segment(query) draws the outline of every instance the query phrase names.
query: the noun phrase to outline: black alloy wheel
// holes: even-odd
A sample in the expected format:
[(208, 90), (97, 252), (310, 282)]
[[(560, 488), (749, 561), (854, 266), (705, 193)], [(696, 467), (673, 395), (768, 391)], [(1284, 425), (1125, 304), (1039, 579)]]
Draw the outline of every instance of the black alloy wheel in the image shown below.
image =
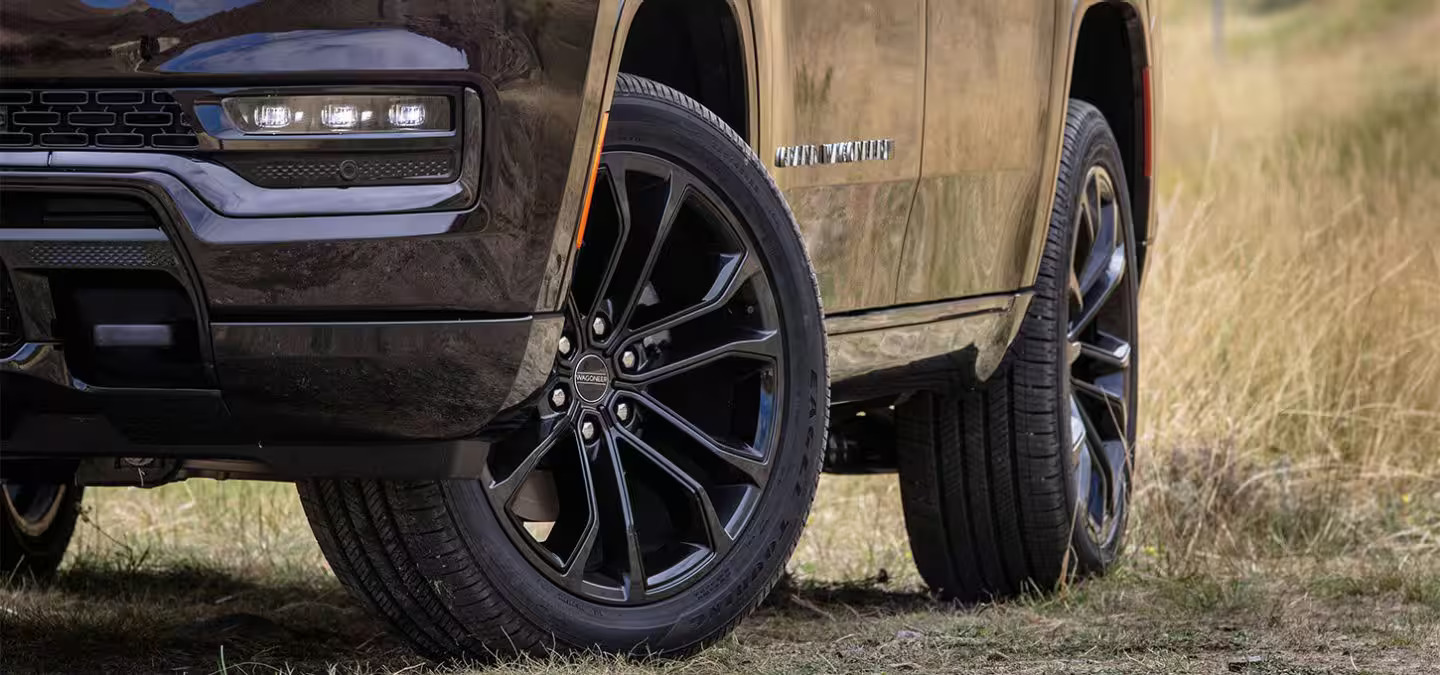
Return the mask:
[(63, 484), (18, 483), (6, 481), (0, 494), (0, 573), (7, 578), (26, 578), (46, 579), (54, 574), (59, 565), (73, 533), (83, 489)]
[(19, 531), (30, 536), (38, 536), (47, 530), (54, 522), (60, 511), (66, 486), (57, 484), (35, 484), (6, 482), (3, 486), (3, 503), (8, 517), (12, 519)]
[(486, 660), (502, 654), (577, 651), (676, 656), (695, 652), (727, 633), (770, 592), (801, 533), (818, 480), (829, 410), (823, 323), (815, 277), (793, 217), (763, 165), (748, 146), (715, 115), (675, 90), (624, 74), (617, 82), (598, 176), (563, 310), (564, 323), (546, 386), (491, 424), (480, 480), (404, 481), (318, 480), (298, 487), (315, 535), (340, 580), (425, 655)]
[(1102, 113), (1087, 102), (1070, 100), (1049, 228), (1032, 295), (1018, 334), (997, 371), (984, 382), (951, 391), (919, 393), (897, 408), (901, 489), (912, 550), (920, 575), (941, 595), (971, 602), (1053, 588), (1068, 577), (1103, 573), (1113, 565), (1122, 551), (1130, 501), (1131, 463), (1136, 426), (1138, 281), (1135, 236), (1120, 149)]
[(784, 356), (776, 298), (756, 248), (714, 191), (684, 167), (664, 157), (632, 151), (608, 151), (603, 154), (584, 247), (580, 250), (567, 303), (567, 324), (557, 353), (553, 381), (536, 405), (533, 428), (499, 445), (491, 454), (485, 486), (495, 512), (504, 514), (507, 533), (542, 573), (571, 592), (599, 602), (636, 605), (668, 597), (701, 579), (730, 549), (766, 488), (778, 441), (776, 400), (784, 395)]
[(1067, 292), (1070, 434), (1077, 512), (1084, 513), (1083, 532), (1097, 549), (1113, 550), (1128, 504), (1131, 447), (1135, 435), (1131, 412), (1136, 408), (1136, 379), (1132, 374), (1133, 350), (1137, 338), (1136, 295), (1129, 283), (1131, 244), (1126, 211), (1120, 207), (1114, 176), (1101, 164), (1089, 166), (1079, 197), (1073, 228), (1074, 233)]

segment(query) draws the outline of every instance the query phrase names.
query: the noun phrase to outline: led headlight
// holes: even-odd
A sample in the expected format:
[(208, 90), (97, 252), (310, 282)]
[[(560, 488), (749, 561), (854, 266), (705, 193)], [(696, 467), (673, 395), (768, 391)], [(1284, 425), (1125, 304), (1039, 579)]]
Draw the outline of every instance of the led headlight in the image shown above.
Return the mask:
[(249, 96), (223, 98), (221, 103), (226, 115), (237, 129), (246, 134), (396, 133), (451, 130), (453, 126), (450, 98), (445, 96), (428, 96), (344, 94), (340, 95)]
[(453, 185), (454, 196), (443, 204), (460, 208), (472, 203), (477, 191), (483, 135), (481, 96), (474, 89), (456, 85), (375, 83), (316, 87), (280, 86), (175, 90), (178, 103), (202, 131), (198, 146), (210, 152), (208, 159), (224, 166), (254, 185), (269, 189), (302, 188), (370, 188), (418, 185)]

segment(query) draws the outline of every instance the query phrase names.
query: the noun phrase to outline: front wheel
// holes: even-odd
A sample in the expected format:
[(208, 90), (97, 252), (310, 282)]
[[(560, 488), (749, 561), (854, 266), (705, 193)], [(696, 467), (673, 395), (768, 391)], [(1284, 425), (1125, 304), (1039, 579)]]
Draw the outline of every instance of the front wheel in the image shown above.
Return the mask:
[(0, 575), (0, 579), (47, 579), (54, 575), (69, 544), (79, 515), (83, 488), (69, 485), (4, 482), (0, 487), (4, 489), (0, 499)]
[(712, 113), (675, 91), (642, 78), (620, 76), (583, 244), (577, 255), (549, 386), (507, 422), (516, 431), (492, 445), (478, 482), (314, 481), (299, 486), (316, 537), (340, 580), (422, 651), (432, 656), (483, 658), (499, 653), (597, 649), (608, 652), (684, 655), (720, 638), (765, 597), (797, 542), (818, 480), (829, 403), (821, 312), (814, 276), (789, 209), (753, 152)]
[(1115, 562), (1122, 547), (1129, 510), (1131, 461), (1135, 436), (1138, 279), (1134, 228), (1119, 147), (1102, 113), (1086, 102), (1071, 100), (1062, 159), (1048, 235), (1033, 295), (1018, 335), (997, 373), (977, 389), (950, 395), (926, 394), (914, 397), (898, 410), (902, 499), (914, 558), (922, 577), (943, 596), (972, 601), (1052, 588), (1069, 574), (1100, 574)]

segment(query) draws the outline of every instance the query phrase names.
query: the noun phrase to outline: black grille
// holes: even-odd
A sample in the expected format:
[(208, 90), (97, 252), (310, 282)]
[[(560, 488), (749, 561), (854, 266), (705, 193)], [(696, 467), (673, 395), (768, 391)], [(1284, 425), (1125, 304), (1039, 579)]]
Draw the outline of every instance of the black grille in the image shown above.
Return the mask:
[(54, 269), (172, 269), (178, 265), (167, 241), (98, 241), (94, 242), (74, 241), (15, 243), (10, 248), (17, 264)]
[(8, 274), (3, 266), (0, 266), (0, 355), (8, 355), (23, 341), (18, 304)]
[(197, 147), (198, 140), (188, 117), (168, 92), (155, 90), (74, 90), (0, 90), (0, 148), (63, 148), (189, 150)]
[(276, 156), (271, 154), (226, 159), (225, 163), (257, 185), (282, 188), (295, 187), (348, 186), (447, 182), (455, 177), (457, 161), (449, 150), (426, 153), (353, 154), (341, 156), (324, 155), (316, 157)]

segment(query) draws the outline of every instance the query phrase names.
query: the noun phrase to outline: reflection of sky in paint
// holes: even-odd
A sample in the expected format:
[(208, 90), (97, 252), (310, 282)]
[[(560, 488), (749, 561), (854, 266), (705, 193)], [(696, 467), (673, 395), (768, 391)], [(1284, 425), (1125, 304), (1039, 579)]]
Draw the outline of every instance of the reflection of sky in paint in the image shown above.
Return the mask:
[[(216, 13), (255, 3), (259, 0), (148, 0), (148, 6), (171, 14), (184, 23), (201, 19)], [(94, 7), (106, 9), (115, 9), (137, 4), (138, 0), (81, 0), (84, 4)]]
[(192, 46), (159, 67), (160, 72), (250, 73), (324, 70), (445, 69), (464, 69), (469, 66), (464, 52), (434, 39), (399, 29), (344, 30), (309, 30), (278, 33), (257, 33), (216, 40)]

